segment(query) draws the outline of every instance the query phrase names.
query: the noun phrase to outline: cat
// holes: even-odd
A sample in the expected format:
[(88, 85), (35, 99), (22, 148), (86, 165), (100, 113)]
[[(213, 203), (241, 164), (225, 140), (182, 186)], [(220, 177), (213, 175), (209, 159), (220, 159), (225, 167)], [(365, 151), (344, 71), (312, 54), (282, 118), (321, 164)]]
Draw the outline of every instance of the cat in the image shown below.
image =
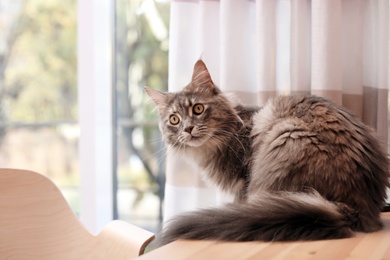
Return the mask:
[(180, 215), (170, 220), (156, 237), (155, 246), (161, 246), (178, 239), (197, 239), (231, 241), (286, 241), (331, 239), (352, 237), (355, 232), (374, 232), (384, 227), (379, 216), (386, 199), (386, 190), (389, 186), (389, 160), (386, 153), (374, 131), (346, 109), (326, 99), (312, 95), (301, 95), (279, 96), (271, 99), (262, 107), (250, 107), (239, 104), (236, 99), (223, 93), (214, 83), (204, 62), (200, 60), (195, 63), (191, 82), (180, 92), (164, 93), (145, 87), (146, 91), (156, 106), (160, 117), (159, 127), (168, 148), (194, 160), (203, 170), (205, 180), (234, 195), (234, 201), (219, 208), (204, 209)]

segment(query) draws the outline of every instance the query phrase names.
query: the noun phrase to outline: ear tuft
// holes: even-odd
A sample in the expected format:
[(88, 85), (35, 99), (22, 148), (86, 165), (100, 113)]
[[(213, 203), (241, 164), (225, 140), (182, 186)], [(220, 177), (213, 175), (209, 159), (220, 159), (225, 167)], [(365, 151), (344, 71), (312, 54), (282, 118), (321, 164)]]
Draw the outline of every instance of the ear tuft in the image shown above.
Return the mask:
[(209, 72), (205, 64), (202, 60), (199, 60), (195, 63), (192, 78), (192, 83), (200, 87), (209, 87), (211, 91), (214, 87), (214, 84), (212, 80)]
[(153, 89), (147, 86), (145, 86), (144, 89), (149, 96), (155, 104), (158, 107), (166, 103), (167, 99), (167, 95), (159, 91)]

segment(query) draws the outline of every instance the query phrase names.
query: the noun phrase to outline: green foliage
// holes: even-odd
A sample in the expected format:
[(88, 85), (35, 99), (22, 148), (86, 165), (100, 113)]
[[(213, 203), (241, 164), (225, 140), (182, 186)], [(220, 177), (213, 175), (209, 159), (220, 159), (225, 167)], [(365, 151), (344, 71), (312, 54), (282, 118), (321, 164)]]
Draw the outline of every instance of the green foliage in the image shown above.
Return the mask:
[(10, 57), (5, 74), (5, 80), (4, 85), (6, 93), (12, 93), (12, 95), (5, 95), (7, 108), (8, 120), (13, 121), (25, 121), (29, 122), (55, 120), (61, 119), (68, 120), (77, 120), (77, 114), (77, 37), (76, 0), (51, 1), (41, 0), (34, 0), (24, 2), (22, 15), (18, 21), (20, 32), (11, 49)]
[[(148, 1), (136, 0), (117, 0), (117, 29), (116, 33), (117, 41), (116, 52), (117, 68), (116, 77), (118, 96), (118, 112), (119, 116), (128, 117), (133, 117), (137, 119), (156, 119), (156, 113), (150, 113), (152, 106), (144, 107), (149, 102), (143, 90), (143, 86), (147, 85), (160, 90), (166, 90), (168, 78), (168, 54), (167, 45), (168, 39), (158, 39), (154, 31), (152, 22), (147, 17), (148, 8), (142, 6)], [(155, 3), (156, 8), (165, 28), (169, 28), (169, 4)]]
[[(149, 187), (155, 186), (156, 175), (158, 168), (158, 157), (162, 157), (157, 128), (158, 115), (150, 99), (143, 90), (144, 85), (163, 91), (167, 90), (168, 74), (168, 50), (169, 2), (160, 2), (149, 0), (116, 0), (116, 71), (115, 78), (117, 94), (117, 108), (118, 120), (124, 138), (118, 141), (127, 144), (127, 150), (139, 157), (143, 164), (142, 171), (137, 171), (130, 163), (130, 168), (120, 166), (129, 164), (127, 160), (118, 160), (119, 176), (126, 176), (123, 169), (128, 169), (128, 176), (132, 179), (119, 178), (119, 183), (131, 183), (138, 186), (147, 181)], [(120, 124), (124, 122), (130, 122), (130, 124)], [(136, 131), (142, 129), (142, 133)], [(133, 140), (138, 140), (138, 144)], [(125, 158), (126, 156), (119, 156)]]

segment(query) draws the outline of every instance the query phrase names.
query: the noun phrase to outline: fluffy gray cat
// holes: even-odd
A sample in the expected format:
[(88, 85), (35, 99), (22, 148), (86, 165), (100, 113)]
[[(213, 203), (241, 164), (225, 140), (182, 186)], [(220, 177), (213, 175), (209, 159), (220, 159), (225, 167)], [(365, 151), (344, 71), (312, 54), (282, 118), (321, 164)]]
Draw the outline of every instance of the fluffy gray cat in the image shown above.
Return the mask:
[(344, 108), (321, 97), (306, 95), (282, 96), (269, 100), (264, 107), (245, 107), (226, 95), (214, 84), (204, 63), (200, 59), (195, 65), (191, 82), (178, 93), (161, 93), (145, 86), (146, 91), (157, 106), (161, 120), (159, 125), (167, 146), (193, 159), (204, 169), (206, 179), (234, 195), (235, 201), (220, 208), (205, 209), (181, 215), (171, 220), (157, 236), (156, 245), (160, 246), (178, 239), (202, 239), (232, 241), (272, 241), (313, 240), (351, 237), (354, 232), (373, 232), (382, 228), (380, 213), (386, 200), (386, 189), (389, 185), (389, 159), (373, 130)]

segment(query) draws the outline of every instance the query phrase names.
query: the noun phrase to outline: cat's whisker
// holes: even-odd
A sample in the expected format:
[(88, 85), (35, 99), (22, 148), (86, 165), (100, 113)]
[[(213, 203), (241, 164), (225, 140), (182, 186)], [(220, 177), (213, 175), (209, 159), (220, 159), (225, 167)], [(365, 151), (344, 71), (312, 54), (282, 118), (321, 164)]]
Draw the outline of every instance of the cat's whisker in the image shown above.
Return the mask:
[(210, 145), (213, 146), (217, 145), (221, 150), (225, 144), (233, 153), (236, 157), (242, 164), (242, 159), (234, 148), (230, 145), (222, 138), (218, 136), (211, 134), (206, 134), (209, 136), (209, 140), (211, 141), (218, 140), (214, 143)]
[(158, 146), (162, 144), (164, 144), (164, 140), (160, 137), (155, 138), (150, 140), (148, 140), (148, 143), (152, 144), (154, 146)]
[[(222, 130), (228, 128), (228, 129), (230, 128), (228, 124), (225, 121), (224, 123), (220, 123), (215, 126), (218, 126), (218, 128), (209, 128), (211, 129), (225, 131), (231, 134), (233, 134), (233, 133), (226, 130)], [(248, 138), (248, 135), (246, 134), (241, 134), (237, 132), (235, 132), (234, 135), (238, 137), (241, 137)]]
[[(225, 130), (213, 128), (208, 128), (214, 131), (214, 133), (221, 133), (229, 137), (231, 137), (235, 139), (241, 146), (243, 150), (248, 149), (248, 147), (245, 147), (242, 142), (238, 137), (243, 137), (248, 138), (247, 136), (243, 136), (237, 135)], [(224, 141), (223, 139), (222, 141)]]
[(162, 160), (162, 159), (166, 157), (166, 155), (167, 151), (166, 153), (167, 148), (164, 146), (161, 147), (161, 148), (157, 150), (153, 153), (148, 156), (147, 156), (144, 158), (148, 160), (154, 157), (158, 157), (156, 158), (158, 162)]

